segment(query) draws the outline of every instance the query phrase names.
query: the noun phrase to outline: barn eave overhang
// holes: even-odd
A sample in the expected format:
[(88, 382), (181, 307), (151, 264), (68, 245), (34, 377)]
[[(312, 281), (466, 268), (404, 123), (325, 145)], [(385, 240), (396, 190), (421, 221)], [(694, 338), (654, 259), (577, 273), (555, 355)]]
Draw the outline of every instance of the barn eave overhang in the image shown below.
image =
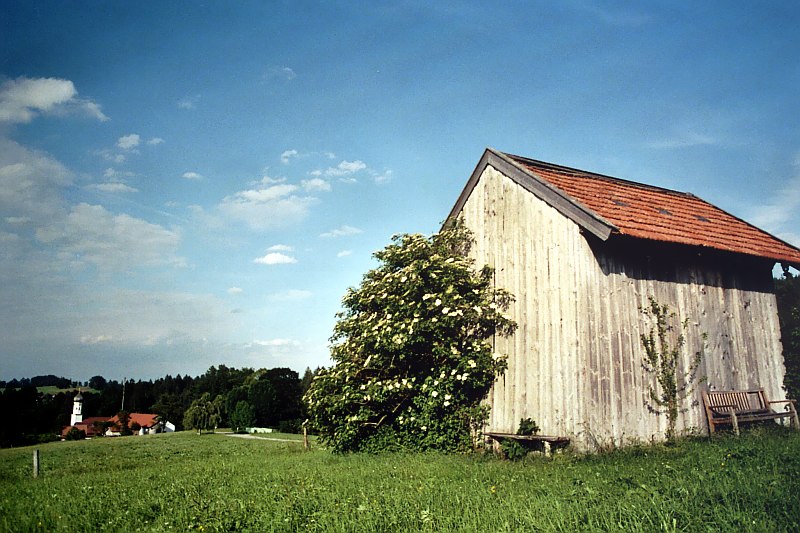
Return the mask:
[(616, 230), (612, 232), (607, 240), (608, 243), (615, 243), (636, 241), (642, 243), (646, 243), (654, 245), (664, 245), (676, 247), (701, 255), (716, 255), (721, 256), (747, 258), (753, 261), (757, 261), (772, 265), (771, 268), (778, 264), (782, 267), (791, 267), (800, 271), (800, 262), (795, 260), (781, 255), (771, 254), (758, 254), (735, 249), (696, 243), (630, 235), (629, 233)]
[(612, 233), (620, 231), (616, 226), (576, 200), (550, 184), (529, 170), (521, 166), (505, 154), (494, 149), (487, 147), (475, 168), (444, 223), (442, 228), (447, 228), (454, 223), (480, 179), (487, 166), (492, 167), (575, 223), (584, 230), (604, 241), (608, 239)]

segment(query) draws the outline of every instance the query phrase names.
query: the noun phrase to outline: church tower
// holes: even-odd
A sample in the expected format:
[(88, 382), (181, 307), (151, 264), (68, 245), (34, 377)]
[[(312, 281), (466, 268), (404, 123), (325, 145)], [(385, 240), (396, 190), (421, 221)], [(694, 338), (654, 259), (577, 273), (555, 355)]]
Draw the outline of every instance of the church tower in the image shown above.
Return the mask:
[(83, 399), (80, 390), (74, 398), (73, 403), (73, 408), (72, 412), (70, 425), (74, 426), (82, 421), (82, 405)]

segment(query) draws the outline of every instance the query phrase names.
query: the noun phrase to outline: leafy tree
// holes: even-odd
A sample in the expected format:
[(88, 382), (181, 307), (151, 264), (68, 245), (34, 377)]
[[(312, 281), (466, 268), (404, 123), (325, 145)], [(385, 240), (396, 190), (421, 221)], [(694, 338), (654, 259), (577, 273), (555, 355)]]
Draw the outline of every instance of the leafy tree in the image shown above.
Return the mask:
[(236, 408), (237, 404), (241, 401), (247, 401), (248, 399), (249, 387), (244, 384), (233, 389), (226, 394), (226, 410), (232, 415)]
[(120, 435), (125, 436), (133, 435), (130, 426), (129, 428), (130, 414), (126, 411), (120, 411), (117, 416), (119, 422), (120, 430)]
[(300, 417), (302, 409), (301, 404), (302, 391), (300, 378), (297, 372), (288, 368), (279, 367), (266, 370), (262, 379), (268, 379), (274, 389), (275, 399), (274, 409), (268, 418), (266, 425), (274, 427), (283, 421), (294, 421)]
[(349, 289), (343, 299), (344, 311), (338, 313), (332, 339), (331, 355), (335, 365), (318, 373), (304, 397), (312, 423), (323, 441), (336, 451), (379, 450), (394, 448), (418, 449), (463, 450), (472, 446), (472, 433), (485, 422), (489, 409), (480, 405), (496, 377), (505, 369), (505, 358), (494, 354), (488, 339), (496, 334), (510, 335), (517, 326), (502, 314), (514, 299), (508, 292), (493, 288), (493, 271), (487, 266), (476, 272), (474, 262), (467, 255), (472, 242), (471, 234), (463, 226), (458, 225), (430, 237), (415, 234), (395, 236), (391, 245), (373, 255), (381, 265), (366, 273), (358, 289)]
[(238, 401), (235, 406), (230, 415), (230, 419), (231, 427), (235, 433), (245, 432), (246, 428), (254, 426), (255, 422), (255, 412), (252, 406), (247, 401)]
[(218, 396), (212, 400), (210, 393), (206, 392), (198, 399), (193, 402), (185, 414), (183, 424), (186, 429), (197, 429), (199, 435), (204, 430), (214, 430), (221, 421), (224, 404), (224, 397)]
[(800, 276), (794, 275), (786, 268), (783, 278), (775, 280), (777, 302), (786, 371), (784, 383), (788, 398), (797, 398), (800, 394)]
[(88, 384), (89, 388), (101, 391), (106, 387), (107, 381), (103, 376), (97, 375), (90, 378)]
[(317, 367), (313, 372), (310, 367), (307, 367), (301, 379), (301, 390), (303, 395), (307, 392), (310, 387), (314, 377), (323, 369), (321, 367)]
[[(655, 375), (658, 387), (650, 385), (648, 409), (657, 414), (666, 414), (668, 423), (666, 434), (667, 440), (672, 440), (676, 437), (675, 430), (678, 413), (687, 410), (679, 406), (681, 402), (692, 395), (698, 382), (704, 382), (705, 378), (697, 379), (697, 371), (703, 356), (703, 348), (694, 354), (687, 369), (682, 372), (679, 366), (685, 344), (685, 337), (683, 333), (688, 327), (689, 318), (680, 323), (681, 330), (673, 344), (670, 337), (675, 328), (672, 323), (678, 316), (666, 305), (660, 305), (652, 295), (649, 299), (649, 307), (640, 309), (645, 317), (656, 323), (647, 334), (641, 334), (640, 339), (645, 350), (644, 369)], [(702, 333), (704, 345), (708, 334)]]
[(183, 418), (183, 414), (184, 410), (179, 397), (173, 393), (164, 393), (159, 398), (157, 402), (152, 407), (152, 412), (158, 415), (159, 419), (164, 422), (179, 423)]
[(259, 426), (264, 427), (271, 425), (274, 419), (274, 413), (278, 408), (277, 398), (275, 390), (270, 380), (263, 377), (254, 382), (249, 386), (248, 391), (247, 402), (254, 408), (255, 416), (255, 424)]

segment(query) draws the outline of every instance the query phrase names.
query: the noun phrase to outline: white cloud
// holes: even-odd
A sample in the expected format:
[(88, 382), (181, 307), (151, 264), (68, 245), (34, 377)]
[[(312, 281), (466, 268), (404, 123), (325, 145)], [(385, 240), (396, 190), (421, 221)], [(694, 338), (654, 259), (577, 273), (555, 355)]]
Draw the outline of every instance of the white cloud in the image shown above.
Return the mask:
[(359, 160), (349, 162), (351, 161), (342, 161), (337, 167), (338, 170), (345, 173), (351, 173), (356, 172), (362, 170), (366, 168), (366, 164)]
[(231, 324), (228, 304), (213, 296), (184, 293), (139, 291), (122, 289), (100, 290), (95, 294), (87, 294), (82, 301), (83, 310), (80, 319), (72, 321), (77, 340), (84, 345), (109, 344), (116, 346), (136, 346), (140, 347), (162, 345), (167, 346), (207, 341), (225, 331)]
[(37, 239), (42, 243), (55, 245), (61, 258), (76, 266), (91, 264), (104, 271), (127, 271), (135, 267), (164, 265), (183, 266), (185, 261), (175, 254), (181, 238), (179, 233), (125, 214), (114, 215), (101, 206), (82, 203), (75, 206), (65, 218), (52, 221), (51, 225), (39, 227), (36, 232)]
[(8, 244), (20, 242), (20, 237), (16, 234), (7, 232), (0, 230), (0, 243)]
[(275, 301), (294, 301), (307, 299), (313, 296), (313, 292), (306, 290), (289, 289), (289, 290), (271, 294), (269, 297), (270, 300)]
[(254, 259), (253, 263), (260, 264), (268, 265), (287, 264), (293, 264), (297, 263), (297, 259), (291, 256), (286, 255), (282, 253), (276, 252), (271, 252), (262, 257)]
[(286, 182), (286, 178), (281, 177), (277, 178), (274, 178), (270, 176), (265, 174), (262, 178), (258, 183), (264, 185), (271, 185), (278, 184)]
[(12, 140), (0, 137), (0, 211), (4, 216), (29, 218), (36, 222), (56, 219), (63, 215), (65, 205), (60, 192), (72, 184), (72, 175), (63, 165), (43, 152), (30, 150)]
[(90, 345), (105, 344), (109, 343), (113, 341), (113, 336), (107, 335), (84, 335), (80, 337), (80, 343), (84, 345)]
[(269, 230), (299, 222), (307, 216), (311, 207), (317, 203), (319, 199), (309, 196), (301, 196), (294, 194), (297, 190), (297, 186), (289, 184), (278, 184), (263, 188), (240, 191), (231, 196), (225, 197), (219, 205), (219, 209), (227, 216), (245, 223), (255, 230)]
[(303, 180), (301, 183), (305, 191), (309, 192), (326, 191), (330, 191), (331, 187), (330, 183), (320, 178), (314, 178), (307, 180)]
[(199, 180), (203, 178), (203, 176), (198, 173), (191, 171), (182, 174), (182, 178), (190, 180)]
[(382, 174), (380, 174), (373, 176), (373, 181), (379, 185), (384, 184), (392, 180), (393, 176), (393, 170), (387, 170)]
[(298, 151), (293, 149), (289, 150), (287, 150), (282, 153), (280, 157), (282, 163), (285, 165), (289, 164), (291, 159), (298, 156)]
[(364, 231), (358, 228), (346, 225), (344, 225), (339, 228), (321, 234), (320, 237), (327, 238), (333, 238), (353, 235), (362, 233)]
[(164, 139), (163, 139), (159, 137), (154, 137), (146, 141), (146, 144), (151, 146), (158, 145), (164, 143)]
[(137, 134), (128, 134), (130, 135), (123, 136), (118, 139), (117, 144), (118, 147), (124, 150), (130, 150), (136, 147), (140, 144), (140, 136)]
[(182, 99), (177, 102), (177, 108), (189, 110), (194, 109), (199, 102), (201, 97), (200, 95), (196, 95), (188, 97)]
[(800, 240), (794, 230), (797, 220), (797, 215), (800, 211), (800, 174), (791, 179), (767, 202), (752, 207), (748, 220), (755, 225), (795, 245), (800, 245)]
[(720, 144), (719, 140), (709, 135), (704, 134), (691, 130), (677, 132), (677, 133), (670, 137), (648, 143), (649, 147), (657, 149), (677, 149), (698, 146), (707, 146)]
[(296, 346), (300, 345), (299, 341), (294, 340), (290, 339), (276, 338), (277, 339), (263, 340), (253, 340), (247, 347), (255, 346), (270, 347), (277, 347)]
[(49, 78), (32, 78), (21, 77), (16, 79), (7, 81), (0, 86), (0, 122), (15, 123), (29, 123), (38, 113), (69, 113), (77, 111), (102, 121), (108, 120), (107, 116), (103, 114), (99, 105), (91, 101), (77, 98), (77, 91), (72, 81), (63, 79)]
[(280, 184), (261, 189), (241, 191), (236, 194), (240, 199), (252, 202), (271, 202), (286, 196), (296, 191), (297, 190), (297, 186), (289, 184)]
[(117, 154), (107, 149), (98, 150), (93, 153), (112, 163), (118, 164), (125, 163), (126, 159), (125, 155), (121, 154)]
[(228, 294), (234, 295), (243, 293), (243, 289), (239, 287), (234, 286), (227, 289)]
[(289, 252), (294, 251), (294, 247), (287, 245), (281, 244), (277, 244), (272, 246), (271, 246), (266, 250), (269, 252), (276, 252), (274, 251), (280, 252), (287, 251)]
[(103, 113), (100, 105), (90, 100), (76, 99), (74, 101), (74, 105), (85, 113), (91, 117), (104, 122), (111, 119)]
[(349, 256), (352, 254), (352, 250), (344, 250), (339, 252), (338, 251), (337, 256), (339, 258)]
[(285, 66), (281, 67), (273, 67), (266, 73), (262, 77), (262, 81), (267, 81), (271, 79), (281, 79), (286, 81), (290, 81), (296, 78), (296, 73), (292, 68)]
[(109, 183), (94, 184), (87, 187), (98, 190), (103, 192), (110, 193), (131, 193), (138, 192), (138, 189), (129, 186), (123, 183), (119, 182), (107, 182)]
[[(311, 355), (310, 348), (303, 343), (297, 340), (288, 338), (277, 338), (264, 340), (257, 339), (243, 345), (242, 348), (246, 354), (246, 361), (251, 361), (250, 366), (265, 366), (264, 360), (269, 362), (266, 366), (276, 367), (287, 366), (294, 366), (299, 364), (298, 359), (313, 359), (313, 357), (303, 356), (306, 354)], [(324, 351), (324, 346), (317, 348)], [(315, 366), (313, 363), (309, 366)]]
[[(343, 160), (335, 167), (329, 167), (321, 173), (326, 176), (339, 177), (346, 176), (358, 172), (367, 168), (367, 165), (360, 160), (352, 161)], [(311, 173), (314, 175), (321, 175), (319, 174)]]
[(113, 168), (109, 167), (104, 171), (103, 176), (106, 178), (113, 179), (117, 180), (126, 177), (132, 177), (135, 175), (133, 172), (125, 171), (119, 171)]
[(30, 223), (31, 221), (30, 217), (14, 217), (10, 216), (4, 218), (5, 222), (11, 225), (22, 225)]

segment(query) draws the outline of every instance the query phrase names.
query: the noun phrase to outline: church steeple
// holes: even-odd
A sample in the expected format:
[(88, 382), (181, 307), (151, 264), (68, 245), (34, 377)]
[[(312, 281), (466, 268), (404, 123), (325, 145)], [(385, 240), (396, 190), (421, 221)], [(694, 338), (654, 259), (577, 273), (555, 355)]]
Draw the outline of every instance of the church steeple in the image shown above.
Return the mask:
[(73, 400), (73, 408), (72, 412), (70, 425), (74, 426), (78, 423), (82, 422), (82, 406), (83, 398), (80, 392), (76, 395)]

